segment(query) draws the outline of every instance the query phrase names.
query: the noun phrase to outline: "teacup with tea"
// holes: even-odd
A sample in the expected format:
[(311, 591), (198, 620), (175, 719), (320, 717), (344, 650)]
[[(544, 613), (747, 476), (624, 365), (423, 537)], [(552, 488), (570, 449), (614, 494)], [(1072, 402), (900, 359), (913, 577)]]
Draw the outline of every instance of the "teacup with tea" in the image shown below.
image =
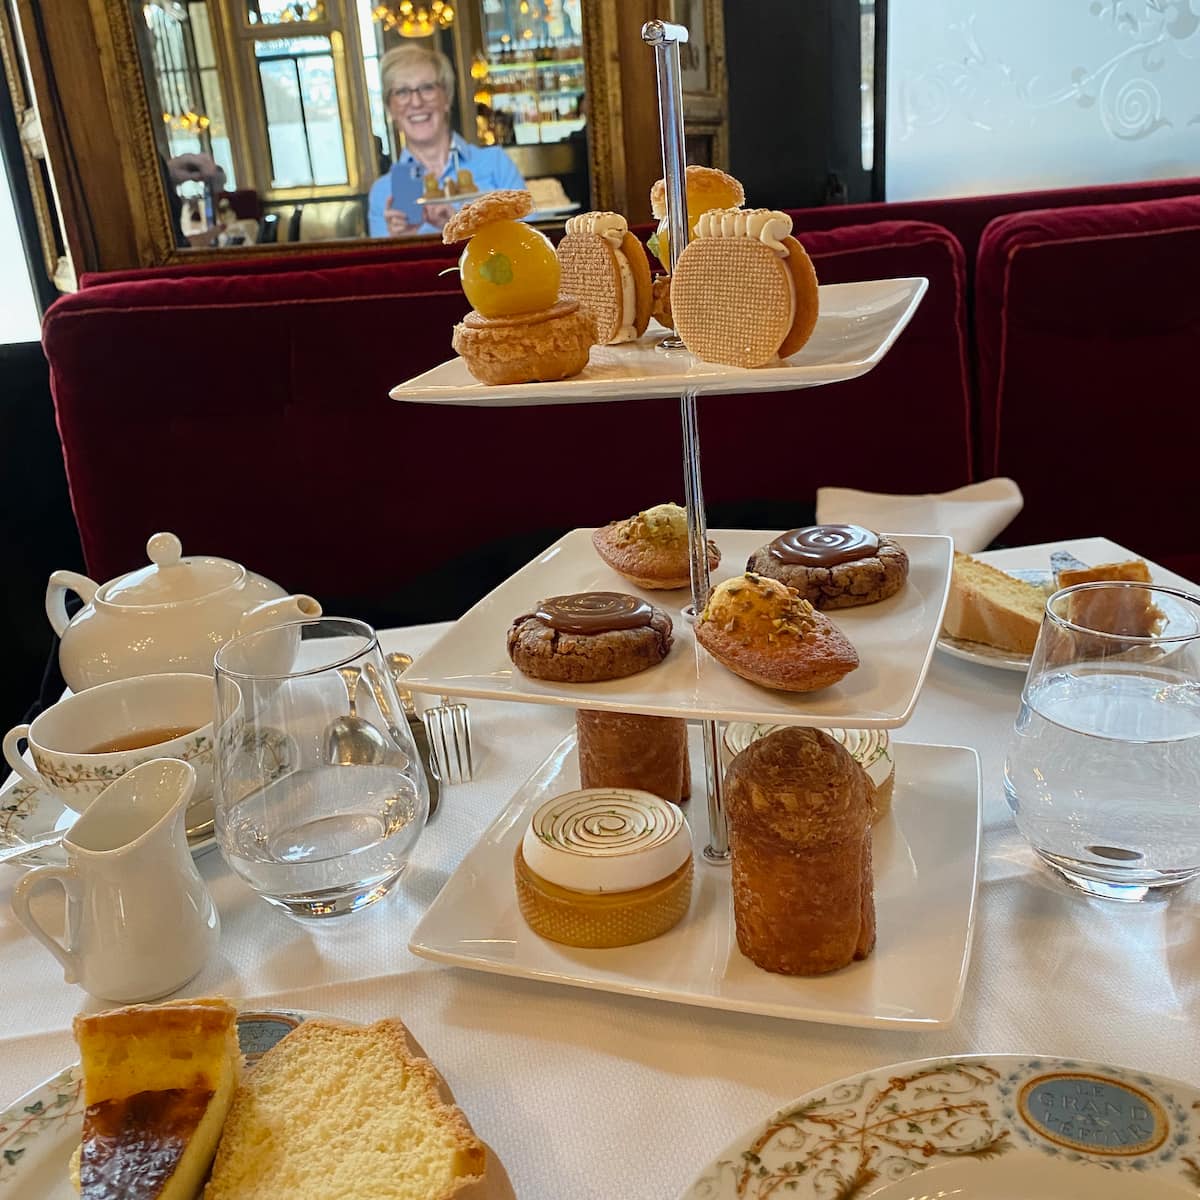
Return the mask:
[[(175, 758), (191, 763), (197, 775), (192, 804), (211, 800), (213, 747), (212, 735), (213, 683), (210, 676), (185, 672), (132, 677), (103, 684), (64, 698), (40, 714), (31, 724), (14, 726), (3, 738), (3, 754), (10, 767), (27, 782), (58, 797), (67, 806), (81, 814), (102, 790), (133, 767), (156, 758)], [(27, 741), (32, 767), (20, 753), (21, 742)]]

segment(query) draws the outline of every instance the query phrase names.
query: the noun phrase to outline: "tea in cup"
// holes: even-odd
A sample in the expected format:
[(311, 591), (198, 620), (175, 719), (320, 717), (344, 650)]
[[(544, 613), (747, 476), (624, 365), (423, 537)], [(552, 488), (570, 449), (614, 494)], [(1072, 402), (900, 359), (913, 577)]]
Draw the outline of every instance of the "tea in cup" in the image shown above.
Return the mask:
[[(123, 1004), (155, 999), (181, 988), (201, 970), (218, 942), (220, 924), (217, 911), (191, 857), (186, 839), (185, 812), (196, 782), (196, 771), (187, 762), (160, 758), (136, 766), (106, 788), (63, 838), (67, 867), (45, 866), (29, 871), (16, 884), (11, 901), (14, 914), (63, 964), (65, 982), (78, 983), (99, 999)], [(31, 912), (31, 901), (37, 889), (56, 882), (64, 891), (66, 906), (65, 943), (53, 936)]]
[[(69, 808), (81, 814), (106, 787), (136, 765), (158, 758), (175, 758), (191, 763), (197, 774), (194, 803), (211, 799), (213, 748), (212, 736), (213, 682), (209, 675), (176, 673), (133, 677), (107, 683), (64, 698), (43, 712), (31, 724), (14, 726), (3, 739), (3, 754), (10, 767), (27, 782), (59, 798)], [(22, 740), (28, 743), (32, 767), (18, 749)]]

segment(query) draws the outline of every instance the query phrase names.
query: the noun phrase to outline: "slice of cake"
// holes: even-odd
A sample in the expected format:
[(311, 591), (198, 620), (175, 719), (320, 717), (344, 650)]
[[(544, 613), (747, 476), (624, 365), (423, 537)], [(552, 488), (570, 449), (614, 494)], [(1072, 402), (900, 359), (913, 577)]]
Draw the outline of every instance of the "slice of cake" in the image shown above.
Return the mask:
[(1032, 654), (1046, 601), (1045, 593), (1037, 587), (965, 554), (955, 551), (952, 581), (943, 623), (944, 631), (951, 637), (977, 642), (1022, 654)]
[(432, 1064), (418, 1053), (402, 1023), (390, 1019), (362, 1028), (314, 1018), (297, 1027), (262, 1057), (238, 1089), (205, 1193), (205, 1200), (324, 1200), (329, 1197), (369, 1197), (373, 1200), (460, 1200), (485, 1195), (487, 1154)]
[[(1164, 616), (1154, 603), (1150, 592), (1140, 588), (1122, 589), (1096, 589), (1074, 594), (1067, 612), (1068, 619), (1085, 628), (1112, 634), (1139, 636), (1152, 636), (1158, 630)], [(1056, 583), (1061, 588), (1095, 582), (1132, 582), (1148, 584), (1152, 582), (1148, 566), (1142, 558), (1089, 566), (1056, 568)]]
[(234, 1007), (221, 999), (197, 999), (158, 1005), (137, 1005), (94, 1015), (75, 1017), (74, 1033), (80, 1049), (85, 1105), (78, 1174), (82, 1200), (196, 1200), (211, 1164), (238, 1081), (241, 1062)]

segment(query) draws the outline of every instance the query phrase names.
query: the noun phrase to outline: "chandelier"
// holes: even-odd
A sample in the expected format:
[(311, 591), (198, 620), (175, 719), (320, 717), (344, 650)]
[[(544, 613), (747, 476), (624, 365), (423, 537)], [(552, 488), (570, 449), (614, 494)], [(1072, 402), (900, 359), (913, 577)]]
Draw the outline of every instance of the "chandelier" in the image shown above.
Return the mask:
[(209, 117), (189, 109), (185, 112), (175, 113), (163, 111), (162, 116), (163, 122), (171, 131), (186, 133), (200, 133), (208, 129), (211, 123)]
[(432, 0), (431, 4), (415, 3), (411, 0), (384, 0), (371, 12), (374, 20), (380, 23), (386, 31), (395, 31), (404, 37), (417, 38), (429, 36), (441, 29), (445, 29), (452, 25), (455, 15), (454, 8), (443, 0)]

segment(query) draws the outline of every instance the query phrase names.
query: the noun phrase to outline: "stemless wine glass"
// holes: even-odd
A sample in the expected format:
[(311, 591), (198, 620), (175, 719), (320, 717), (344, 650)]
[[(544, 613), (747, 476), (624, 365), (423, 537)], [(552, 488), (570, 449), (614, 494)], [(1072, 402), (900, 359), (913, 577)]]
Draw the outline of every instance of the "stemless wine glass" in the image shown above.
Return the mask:
[(1093, 582), (1062, 589), (1048, 599), (1005, 762), (1005, 792), (1017, 826), (1036, 852), (1070, 884), (1097, 897), (1135, 901), (1200, 875), (1200, 597), (1170, 588), (1135, 582)]
[(358, 620), (325, 617), (256, 631), (226, 643), (216, 654), (216, 755), (214, 789), (216, 839), (229, 866), (265, 899), (298, 917), (330, 917), (358, 910), (385, 895), (402, 872), (428, 816), (428, 789), (422, 766), (406, 722), (389, 720), (389, 714), (402, 712), (374, 630)]

